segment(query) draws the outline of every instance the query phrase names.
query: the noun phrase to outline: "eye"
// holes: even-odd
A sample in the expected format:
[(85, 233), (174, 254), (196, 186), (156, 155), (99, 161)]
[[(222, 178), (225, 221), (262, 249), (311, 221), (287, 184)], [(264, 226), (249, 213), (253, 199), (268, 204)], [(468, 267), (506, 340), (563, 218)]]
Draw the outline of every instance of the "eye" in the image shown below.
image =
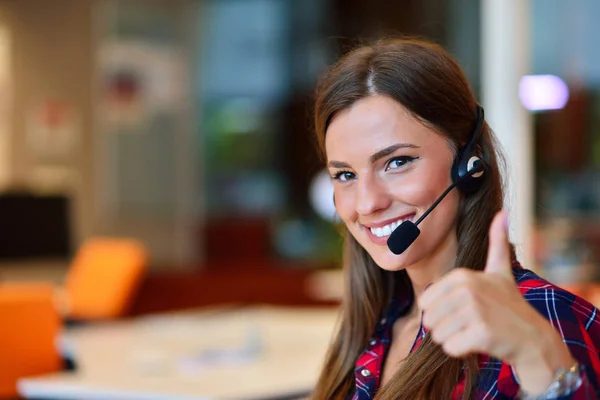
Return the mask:
[(385, 171), (398, 169), (404, 166), (418, 158), (419, 157), (404, 156), (400, 156), (391, 159), (387, 162), (385, 170), (387, 170)]
[(339, 171), (332, 176), (332, 179), (337, 180), (342, 182), (346, 182), (355, 179), (356, 175), (352, 172), (343, 170)]

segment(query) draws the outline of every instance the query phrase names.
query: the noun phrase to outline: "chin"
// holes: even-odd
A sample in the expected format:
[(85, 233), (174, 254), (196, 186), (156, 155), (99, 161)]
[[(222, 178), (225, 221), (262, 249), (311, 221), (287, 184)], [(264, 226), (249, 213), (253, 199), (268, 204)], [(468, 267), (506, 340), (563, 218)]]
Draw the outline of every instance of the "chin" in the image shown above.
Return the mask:
[(372, 251), (367, 250), (377, 265), (381, 268), (388, 271), (399, 271), (405, 269), (413, 264), (411, 254), (411, 248), (408, 249), (403, 253), (399, 255), (396, 255), (389, 250), (386, 245), (385, 247), (381, 246), (383, 247)]

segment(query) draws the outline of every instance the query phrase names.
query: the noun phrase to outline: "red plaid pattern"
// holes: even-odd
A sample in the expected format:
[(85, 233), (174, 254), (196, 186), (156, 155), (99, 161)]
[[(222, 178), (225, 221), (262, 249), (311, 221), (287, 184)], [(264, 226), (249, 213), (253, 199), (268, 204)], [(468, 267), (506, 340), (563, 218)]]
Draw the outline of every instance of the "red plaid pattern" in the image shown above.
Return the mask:
[[(600, 399), (599, 379), (600, 375), (600, 322), (597, 309), (588, 302), (546, 281), (531, 271), (523, 268), (515, 262), (513, 273), (519, 289), (527, 301), (550, 322), (561, 335), (574, 357), (582, 366), (583, 374), (583, 385), (574, 393), (554, 400), (577, 400)], [(368, 346), (358, 358), (355, 368), (356, 391), (351, 397), (354, 400), (369, 400), (373, 398), (379, 386), (383, 361), (390, 345), (392, 327), (396, 319), (406, 313), (412, 305), (412, 294), (408, 293), (405, 298), (393, 299), (380, 321)], [(480, 368), (474, 392), (474, 399), (486, 400), (515, 399), (519, 390), (519, 384), (515, 372), (511, 366), (491, 357), (480, 356)], [(452, 399), (460, 400), (464, 389), (464, 381), (460, 381), (454, 389)], [(427, 332), (422, 324), (411, 351), (419, 346)]]

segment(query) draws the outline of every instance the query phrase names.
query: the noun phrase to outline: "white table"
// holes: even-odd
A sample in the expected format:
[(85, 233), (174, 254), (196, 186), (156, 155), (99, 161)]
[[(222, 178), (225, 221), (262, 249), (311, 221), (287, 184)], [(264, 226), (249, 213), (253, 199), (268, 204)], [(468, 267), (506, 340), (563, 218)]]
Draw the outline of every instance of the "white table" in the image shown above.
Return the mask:
[(337, 309), (304, 309), (261, 307), (163, 315), (75, 328), (66, 332), (63, 343), (74, 352), (78, 368), (77, 372), (56, 374), (20, 380), (18, 385), (21, 395), (27, 398), (46, 399), (185, 400), (213, 399), (218, 400), (279, 398), (309, 391), (314, 387), (337, 318)]

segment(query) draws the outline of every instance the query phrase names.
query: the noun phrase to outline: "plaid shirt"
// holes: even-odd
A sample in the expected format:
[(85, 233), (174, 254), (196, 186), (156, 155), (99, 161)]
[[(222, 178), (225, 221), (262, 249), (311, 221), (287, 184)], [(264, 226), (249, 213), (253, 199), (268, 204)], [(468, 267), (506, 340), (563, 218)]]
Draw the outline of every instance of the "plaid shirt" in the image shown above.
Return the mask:
[[(600, 399), (599, 379), (600, 375), (600, 322), (597, 309), (586, 301), (549, 283), (530, 271), (515, 263), (513, 273), (519, 289), (529, 304), (544, 316), (558, 330), (573, 356), (582, 367), (583, 382), (579, 389), (570, 395), (556, 398), (560, 400), (577, 400)], [(412, 294), (403, 299), (393, 299), (390, 305), (381, 318), (367, 348), (358, 358), (355, 368), (356, 391), (352, 397), (353, 400), (366, 400), (374, 398), (379, 384), (383, 361), (390, 345), (392, 327), (396, 319), (404, 314), (410, 309), (413, 300)], [(519, 390), (519, 384), (513, 368), (500, 360), (481, 355), (479, 372), (474, 390), (474, 398), (483, 400), (516, 398)], [(421, 325), (410, 353), (419, 346), (426, 334), (426, 329)], [(452, 400), (460, 399), (464, 389), (464, 376), (453, 391)]]

